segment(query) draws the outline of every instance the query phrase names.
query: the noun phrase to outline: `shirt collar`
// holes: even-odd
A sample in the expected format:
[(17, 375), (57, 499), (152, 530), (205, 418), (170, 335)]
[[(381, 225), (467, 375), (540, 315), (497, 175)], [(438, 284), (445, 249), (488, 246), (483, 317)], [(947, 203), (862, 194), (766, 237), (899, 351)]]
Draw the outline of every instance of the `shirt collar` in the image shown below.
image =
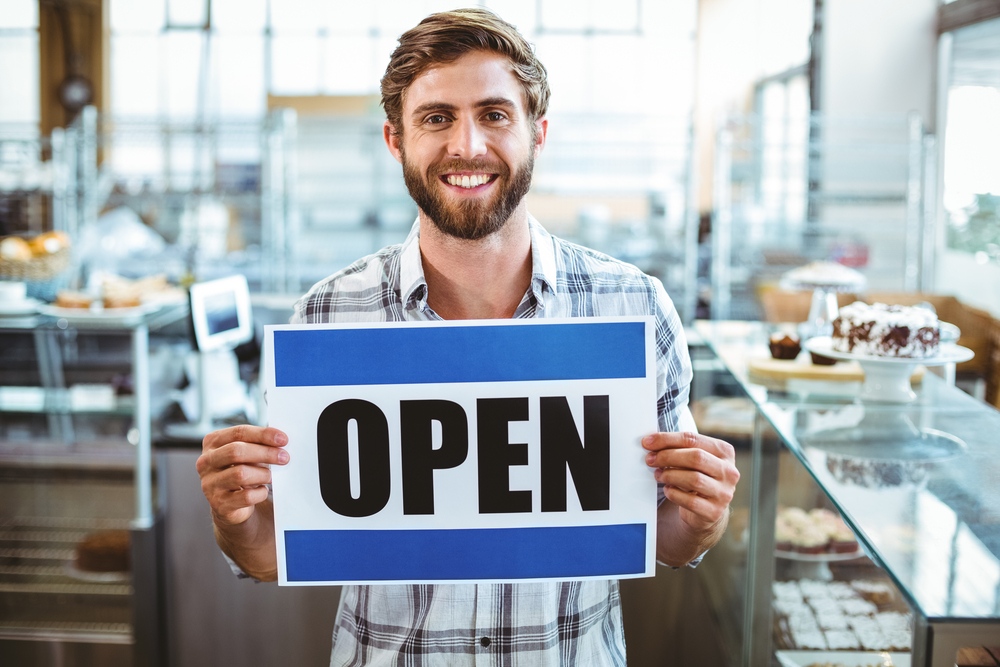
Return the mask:
[(532, 281), (531, 288), (536, 299), (540, 305), (543, 301), (545, 288), (555, 295), (557, 282), (555, 249), (552, 238), (540, 223), (529, 213), (528, 217), (532, 256)]
[(401, 247), (400, 254), (400, 294), (401, 300), (405, 307), (410, 307), (422, 300), (426, 299), (427, 286), (422, 267), (421, 255), (419, 245), (419, 217), (413, 224)]
[[(556, 260), (552, 238), (537, 220), (529, 214), (528, 219), (532, 258), (532, 277), (531, 290), (537, 300), (541, 303), (546, 289), (555, 294), (556, 290)], [(419, 217), (414, 223), (401, 248), (400, 255), (400, 285), (402, 302), (408, 306), (425, 299), (427, 290), (419, 245)]]

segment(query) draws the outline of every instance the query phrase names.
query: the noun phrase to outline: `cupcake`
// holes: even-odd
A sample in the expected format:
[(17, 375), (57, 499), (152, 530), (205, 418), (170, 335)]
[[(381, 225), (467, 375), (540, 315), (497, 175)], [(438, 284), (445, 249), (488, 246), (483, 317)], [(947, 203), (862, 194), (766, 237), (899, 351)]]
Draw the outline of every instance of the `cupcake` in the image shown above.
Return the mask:
[(795, 359), (801, 351), (801, 346), (799, 340), (796, 336), (782, 332), (776, 332), (770, 336), (769, 346), (772, 357), (776, 359), (789, 360)]
[(857, 551), (858, 547), (858, 542), (852, 530), (846, 525), (842, 519), (838, 517), (835, 524), (830, 532), (830, 551), (837, 553), (851, 553)]
[(810, 352), (811, 362), (815, 365), (822, 365), (827, 366), (836, 364), (838, 360), (830, 357), (815, 353), (816, 352)]

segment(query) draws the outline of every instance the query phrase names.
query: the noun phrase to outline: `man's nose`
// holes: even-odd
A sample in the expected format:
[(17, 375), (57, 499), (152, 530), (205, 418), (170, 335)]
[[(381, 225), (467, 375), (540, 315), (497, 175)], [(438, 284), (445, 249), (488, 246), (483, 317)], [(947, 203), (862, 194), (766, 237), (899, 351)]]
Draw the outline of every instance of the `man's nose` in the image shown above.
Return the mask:
[(454, 128), (450, 135), (448, 149), (449, 156), (455, 158), (472, 159), (486, 154), (486, 141), (485, 132), (474, 122), (468, 121), (456, 122)]

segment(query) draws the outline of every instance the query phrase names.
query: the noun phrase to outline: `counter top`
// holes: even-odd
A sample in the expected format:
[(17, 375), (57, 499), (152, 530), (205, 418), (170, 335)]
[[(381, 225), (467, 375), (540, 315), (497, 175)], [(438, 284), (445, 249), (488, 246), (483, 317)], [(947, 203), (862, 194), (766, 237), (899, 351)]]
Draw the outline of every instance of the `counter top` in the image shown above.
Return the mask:
[(908, 403), (862, 401), (859, 382), (781, 381), (757, 377), (748, 372), (748, 360), (769, 356), (767, 325), (762, 323), (705, 321), (695, 327), (702, 340), (717, 354), (785, 444), (821, 486), (856, 533), (868, 555), (889, 574), (907, 600), (931, 622), (998, 622), (1000, 613), (1000, 413), (927, 371), (913, 388), (917, 398)]

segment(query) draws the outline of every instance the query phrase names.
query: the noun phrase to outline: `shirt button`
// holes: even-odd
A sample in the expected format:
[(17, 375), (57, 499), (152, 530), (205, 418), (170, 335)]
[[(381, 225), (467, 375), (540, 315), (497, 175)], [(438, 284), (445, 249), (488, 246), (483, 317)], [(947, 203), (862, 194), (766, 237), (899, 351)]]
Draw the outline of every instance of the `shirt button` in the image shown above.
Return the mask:
[(485, 636), (480, 639), (480, 642), (481, 646), (486, 647), (490, 646), (491, 642), (490, 638)]

